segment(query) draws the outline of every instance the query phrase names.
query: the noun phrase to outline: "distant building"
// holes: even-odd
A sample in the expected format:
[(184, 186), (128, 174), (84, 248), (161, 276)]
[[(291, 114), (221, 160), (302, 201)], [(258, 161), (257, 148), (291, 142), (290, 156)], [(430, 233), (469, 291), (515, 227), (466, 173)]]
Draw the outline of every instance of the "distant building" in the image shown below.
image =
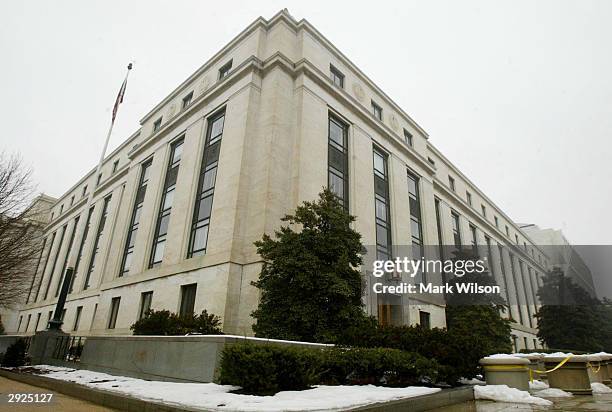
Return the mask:
[[(355, 225), (365, 245), (375, 245), (378, 257), (391, 257), (394, 245), (408, 245), (419, 254), (423, 245), (470, 245), (489, 258), (490, 270), (509, 302), (516, 348), (537, 347), (535, 312), (538, 306), (536, 290), (550, 263), (537, 244), (434, 146), (425, 131), (385, 93), (306, 20), (297, 21), (284, 10), (268, 20), (259, 17), (143, 117), (139, 129), (105, 159), (100, 177), (89, 172), (56, 201), (44, 235), (45, 250), (29, 298), (20, 315), (42, 318), (37, 329), (44, 328), (53, 311), (69, 256), (76, 263), (75, 278), (68, 296), (63, 329), (76, 334), (130, 334), (130, 326), (149, 308), (185, 313), (206, 310), (221, 316), (225, 333), (252, 334), (250, 313), (257, 307), (258, 291), (250, 283), (258, 278), (262, 263), (253, 242), (279, 228), (281, 217), (306, 200), (314, 200), (325, 185), (331, 187), (352, 214), (358, 216)], [(444, 300), (398, 296), (386, 300), (372, 293), (365, 293), (365, 310), (383, 323), (445, 326)], [(19, 333), (33, 333), (33, 323), (19, 327)], [(93, 191), (93, 205), (86, 211), (87, 197)]]
[(533, 224), (523, 224), (520, 228), (524, 231), (546, 252), (550, 259), (551, 265), (559, 268), (578, 285), (587, 291), (591, 296), (596, 297), (597, 295), (593, 280), (591, 271), (578, 252), (570, 243), (563, 234), (561, 230), (551, 229), (542, 229)]

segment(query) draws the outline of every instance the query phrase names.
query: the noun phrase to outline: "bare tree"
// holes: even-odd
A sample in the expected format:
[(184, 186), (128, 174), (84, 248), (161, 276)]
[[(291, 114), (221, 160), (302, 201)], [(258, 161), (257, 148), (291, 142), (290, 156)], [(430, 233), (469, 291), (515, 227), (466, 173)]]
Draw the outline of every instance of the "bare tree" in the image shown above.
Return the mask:
[(24, 167), (21, 159), (18, 155), (7, 156), (0, 152), (0, 306), (7, 307), (17, 303), (25, 303), (26, 298), (41, 250), (40, 236), (42, 227), (39, 211), (32, 207), (28, 207), (31, 200), (34, 189), (31, 178), (31, 169)]

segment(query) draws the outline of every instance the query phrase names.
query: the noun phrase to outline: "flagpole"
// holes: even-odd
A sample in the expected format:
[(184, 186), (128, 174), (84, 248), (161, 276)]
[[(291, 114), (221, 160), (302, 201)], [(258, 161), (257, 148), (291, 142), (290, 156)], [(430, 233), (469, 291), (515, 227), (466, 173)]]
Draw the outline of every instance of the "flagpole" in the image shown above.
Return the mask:
[[(97, 167), (95, 175), (95, 184), (97, 188), (98, 183), (98, 179), (103, 163), (112, 132), (114, 124), (115, 116), (114, 118), (114, 114), (109, 128), (107, 134)], [(128, 77), (130, 72), (132, 68), (132, 63), (128, 63), (127, 70), (123, 85), (127, 84)], [(93, 189), (89, 198), (88, 205), (89, 206), (93, 196)]]
[[(85, 228), (89, 222), (87, 217), (93, 201), (93, 196), (98, 184), (98, 180), (112, 132), (118, 108), (123, 99), (123, 95), (127, 84), (128, 77), (133, 65), (130, 62), (127, 67), (127, 71), (123, 82), (113, 108), (111, 123), (107, 133), (105, 141), (96, 170), (95, 179), (95, 186), (89, 192), (84, 214), (86, 218), (81, 220), (79, 231), (79, 237), (83, 237)], [(77, 273), (74, 273), (79, 248), (76, 248), (69, 252), (69, 260), (67, 265), (65, 274), (60, 274), (63, 278), (61, 292), (55, 309), (53, 318), (48, 325), (48, 330), (61, 331), (62, 322), (60, 319), (66, 298), (72, 287), (72, 284)], [(76, 225), (72, 231), (77, 231)]]

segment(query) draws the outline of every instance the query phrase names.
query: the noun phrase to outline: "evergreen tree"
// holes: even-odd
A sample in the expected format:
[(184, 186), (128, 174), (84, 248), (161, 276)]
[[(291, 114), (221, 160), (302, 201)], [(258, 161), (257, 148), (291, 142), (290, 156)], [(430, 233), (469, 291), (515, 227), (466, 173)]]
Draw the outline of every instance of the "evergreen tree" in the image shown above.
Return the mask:
[(561, 269), (555, 268), (546, 275), (543, 280), (543, 285), (537, 293), (543, 305), (535, 316), (538, 320), (538, 337), (548, 346), (552, 348), (585, 351), (600, 351), (606, 348), (611, 349), (607, 344), (610, 340), (610, 323), (612, 319), (609, 302), (602, 305), (600, 301), (590, 295), (582, 288), (574, 283), (570, 278), (566, 277)]
[(261, 292), (259, 306), (251, 315), (257, 320), (253, 328), (257, 336), (271, 338), (321, 342), (335, 342), (345, 328), (365, 320), (362, 302), (362, 276), (358, 268), (362, 261), (361, 255), (363, 248), (360, 234), (350, 227), (355, 218), (346, 211), (332, 192), (326, 188), (315, 202), (305, 202), (296, 209), (294, 214), (285, 216), (281, 221), (289, 223), (275, 232), (275, 240), (266, 234), (255, 245), (264, 262), (259, 280), (253, 283)]
[[(475, 293), (457, 294), (457, 285), (463, 283), (475, 283), (482, 286), (495, 286), (496, 282), (487, 270), (480, 273), (476, 272), (466, 273), (460, 276), (456, 274), (450, 276), (447, 283), (454, 286), (455, 294), (447, 294), (446, 318), (450, 339), (459, 349), (452, 365), (465, 377), (475, 376), (478, 371), (478, 362), (482, 357), (497, 353), (508, 353), (512, 351), (510, 321), (502, 317), (502, 313), (506, 310), (505, 301), (499, 294), (487, 293)], [(453, 259), (455, 263), (473, 261), (475, 266), (477, 258), (471, 251), (457, 251)]]

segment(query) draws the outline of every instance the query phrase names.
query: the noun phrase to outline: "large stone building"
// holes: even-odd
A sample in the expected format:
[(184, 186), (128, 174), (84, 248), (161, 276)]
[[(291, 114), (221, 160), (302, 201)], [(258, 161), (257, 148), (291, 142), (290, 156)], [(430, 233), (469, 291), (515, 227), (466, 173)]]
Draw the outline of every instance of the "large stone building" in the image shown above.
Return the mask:
[[(519, 348), (536, 346), (534, 311), (537, 305), (534, 289), (548, 266), (547, 258), (529, 236), (433, 146), (426, 132), (347, 58), (306, 20), (297, 21), (283, 10), (269, 20), (258, 18), (142, 118), (139, 129), (105, 159), (100, 176), (91, 171), (56, 201), (44, 238), (45, 250), (28, 300), (20, 312), (19, 334), (44, 329), (54, 307), (68, 260), (75, 263), (76, 277), (70, 289), (63, 318), (65, 331), (77, 334), (128, 334), (130, 327), (148, 307), (183, 312), (207, 310), (222, 317), (225, 333), (252, 334), (250, 313), (257, 306), (258, 292), (250, 283), (257, 278), (262, 264), (252, 243), (280, 226), (280, 218), (305, 200), (314, 200), (324, 186), (331, 185), (357, 220), (355, 224), (366, 245), (377, 245), (380, 253), (389, 255), (392, 245), (433, 245), (474, 244), (490, 257), (490, 269), (511, 305), (515, 342)], [(421, 301), (400, 296), (390, 305), (368, 292), (364, 298), (366, 310), (384, 322), (411, 324), (427, 322), (432, 326), (445, 326), (444, 301), (425, 298)], [(92, 198), (91, 208), (87, 209), (89, 194)]]
[(572, 245), (566, 238), (561, 230), (548, 228), (543, 229), (534, 224), (522, 224), (521, 229), (531, 237), (549, 257), (551, 266), (559, 268), (567, 276), (586, 291), (593, 297), (597, 297), (596, 289), (594, 283), (593, 276), (589, 267), (580, 254), (580, 250), (586, 246), (579, 247)]

